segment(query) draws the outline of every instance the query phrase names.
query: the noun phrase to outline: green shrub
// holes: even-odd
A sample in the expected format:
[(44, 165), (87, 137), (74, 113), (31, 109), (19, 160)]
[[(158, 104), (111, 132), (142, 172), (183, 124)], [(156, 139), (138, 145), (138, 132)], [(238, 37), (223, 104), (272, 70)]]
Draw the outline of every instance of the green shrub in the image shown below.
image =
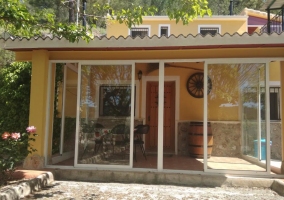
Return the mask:
[(31, 63), (27, 62), (15, 62), (5, 66), (0, 70), (0, 129), (0, 133), (3, 133), (7, 131), (16, 132), (23, 132), (26, 130), (22, 128), (28, 126), (29, 116), (30, 93), (31, 77)]
[[(28, 154), (31, 150), (29, 147), (29, 140), (31, 139), (24, 128), (28, 126), (29, 118), (30, 91), (31, 79), (31, 63), (27, 62), (15, 62), (5, 66), (0, 69), (0, 134), (5, 135), (14, 136), (12, 137), (7, 137), (6, 139), (0, 138), (0, 184), (7, 182), (8, 174), (13, 172), (16, 166), (23, 162), (24, 159)], [(22, 133), (19, 139), (15, 140), (14, 137), (18, 135), (18, 133)]]

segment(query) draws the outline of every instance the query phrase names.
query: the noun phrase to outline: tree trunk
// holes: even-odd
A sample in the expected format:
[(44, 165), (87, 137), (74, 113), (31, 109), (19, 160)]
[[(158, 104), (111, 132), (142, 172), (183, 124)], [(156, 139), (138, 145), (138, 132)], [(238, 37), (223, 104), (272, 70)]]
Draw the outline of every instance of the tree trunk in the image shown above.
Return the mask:
[(69, 23), (74, 23), (75, 21), (75, 1), (73, 0), (69, 0)]

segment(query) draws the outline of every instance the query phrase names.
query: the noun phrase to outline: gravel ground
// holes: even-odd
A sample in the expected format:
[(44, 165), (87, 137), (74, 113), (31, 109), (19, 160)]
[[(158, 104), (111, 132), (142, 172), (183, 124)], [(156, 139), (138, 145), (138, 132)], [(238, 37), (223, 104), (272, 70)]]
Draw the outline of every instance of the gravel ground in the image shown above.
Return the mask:
[(168, 200), (179, 199), (218, 200), (230, 199), (235, 200), (250, 200), (254, 199), (273, 200), (284, 199), (284, 197), (280, 196), (275, 192), (269, 189), (255, 188), (245, 188), (223, 187), (211, 188), (189, 187), (166, 185), (155, 185), (133, 184), (109, 183), (74, 182), (70, 181), (54, 181), (52, 185), (25, 198), (26, 199), (82, 199), (86, 200), (99, 199), (106, 199), (110, 200), (115, 199), (121, 199), (142, 200), (155, 199)]

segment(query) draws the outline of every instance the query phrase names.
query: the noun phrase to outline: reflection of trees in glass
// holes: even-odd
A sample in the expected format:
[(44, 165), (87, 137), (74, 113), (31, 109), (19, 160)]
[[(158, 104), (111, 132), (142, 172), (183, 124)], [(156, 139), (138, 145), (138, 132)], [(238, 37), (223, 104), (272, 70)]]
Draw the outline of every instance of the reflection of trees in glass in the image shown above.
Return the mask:
[[(235, 104), (242, 105), (241, 117), (242, 127), (242, 144), (242, 153), (249, 155), (254, 155), (254, 142), (257, 138), (259, 121), (257, 121), (258, 117), (259, 109), (259, 99), (258, 94), (261, 94), (261, 101), (264, 102), (264, 91), (258, 91), (264, 86), (265, 78), (265, 64), (257, 63), (244, 63), (242, 64), (213, 64), (208, 66), (208, 75), (212, 80), (213, 87), (208, 100), (210, 104), (218, 103), (221, 101), (231, 102)], [(264, 108), (261, 115), (263, 115)], [(264, 129), (263, 126), (260, 128)]]
[(91, 66), (91, 73), (90, 71), (91, 79), (91, 84), (95, 85), (100, 83), (97, 82), (102, 81), (107, 81), (108, 84), (121, 84), (121, 82), (128, 80), (130, 81), (131, 79), (131, 75), (132, 69), (131, 71), (131, 66), (127, 65), (109, 65), (105, 66), (101, 65), (102, 66)]
[(130, 116), (131, 96), (131, 86), (101, 86), (100, 89), (100, 104), (101, 102), (100, 111), (100, 115), (103, 116)]
[[(239, 101), (240, 90), (243, 90), (244, 88), (258, 85), (259, 80), (259, 67), (264, 65), (262, 64), (245, 63), (241, 64), (212, 64), (208, 65), (208, 75), (212, 80), (213, 89), (209, 97), (211, 100), (216, 99), (223, 99), (227, 102), (235, 103), (235, 101)], [(260, 76), (264, 77), (263, 76), (263, 72), (261, 72)]]
[[(130, 116), (131, 89), (132, 88), (128, 85), (131, 81), (132, 69), (132, 65), (87, 65), (82, 67), (82, 85), (82, 100), (84, 95), (88, 95), (88, 98), (95, 101), (97, 95), (99, 95), (99, 102), (95, 102), (94, 101), (94, 105), (100, 105), (99, 116)], [(89, 91), (86, 91), (86, 88), (89, 88)], [(96, 90), (100, 88), (100, 91), (96, 91)]]

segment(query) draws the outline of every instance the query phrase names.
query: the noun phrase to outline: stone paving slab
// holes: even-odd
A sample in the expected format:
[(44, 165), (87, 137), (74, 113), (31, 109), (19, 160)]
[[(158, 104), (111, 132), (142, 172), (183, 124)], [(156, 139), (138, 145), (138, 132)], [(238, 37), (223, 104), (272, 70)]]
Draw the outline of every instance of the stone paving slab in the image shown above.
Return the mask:
[[(31, 197), (44, 192), (47, 196), (52, 194), (53, 188), (57, 188), (57, 193), (65, 193), (66, 184), (69, 183), (78, 187), (88, 188), (84, 185), (95, 184), (89, 188), (96, 187), (98, 187), (104, 184), (121, 184), (133, 186), (134, 185), (140, 185), (140, 187), (145, 187), (148, 185), (155, 185), (156, 189), (159, 189), (161, 185), (166, 185), (174, 187), (174, 186), (186, 188), (203, 188), (204, 191), (207, 188), (219, 188), (221, 193), (233, 187), (237, 192), (238, 188), (242, 191), (251, 190), (254, 192), (258, 189), (261, 191), (271, 192), (267, 198), (270, 199), (275, 195), (276, 199), (284, 195), (284, 181), (279, 179), (261, 178), (239, 177), (227, 177), (223, 175), (183, 174), (178, 173), (144, 172), (117, 171), (99, 170), (86, 170), (64, 169), (57, 169), (50, 172), (45, 172), (35, 178), (32, 178), (17, 185), (6, 186), (0, 189), (0, 200), (13, 199), (18, 199), (26, 196)], [(225, 190), (221, 188), (228, 188)], [(59, 187), (60, 184), (63, 187)]]
[(187, 199), (200, 200), (249, 200), (253, 199), (272, 200), (284, 200), (284, 197), (279, 195), (274, 191), (268, 188), (230, 187), (193, 187), (169, 185), (138, 184), (112, 183), (98, 183), (88, 182), (66, 181), (54, 181), (53, 184), (46, 189), (27, 196), (25, 199), (41, 199), (60, 200), (58, 199), (71, 200), (75, 199), (78, 200), (86, 200), (101, 199), (116, 200), (114, 199), (123, 200), (183, 200)]
[(39, 191), (44, 188), (48, 186), (54, 181), (54, 177), (52, 173), (50, 172), (46, 172), (34, 178), (27, 180), (21, 181), (16, 184), (9, 185), (4, 187), (0, 189), (0, 200), (11, 200), (23, 198), (28, 195), (34, 192)]

